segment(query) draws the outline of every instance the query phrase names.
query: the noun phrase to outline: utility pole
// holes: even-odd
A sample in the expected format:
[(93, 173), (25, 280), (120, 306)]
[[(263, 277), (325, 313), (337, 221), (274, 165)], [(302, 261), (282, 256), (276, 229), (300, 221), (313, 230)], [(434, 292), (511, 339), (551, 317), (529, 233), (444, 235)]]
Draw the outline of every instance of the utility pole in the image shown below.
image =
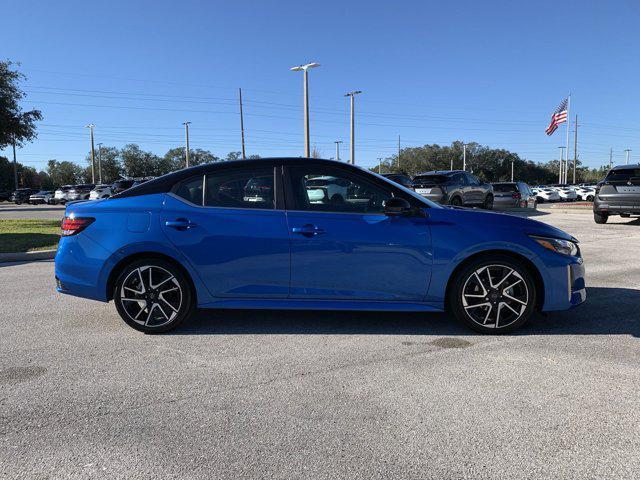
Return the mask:
[(310, 144), (309, 121), (309, 110), (308, 87), (308, 69), (320, 66), (320, 63), (312, 62), (305, 65), (296, 66), (289, 69), (292, 71), (303, 71), (303, 82), (304, 116), (304, 124), (305, 146), (305, 157), (310, 158)]
[(463, 171), (466, 171), (466, 143), (463, 143)]
[(16, 191), (19, 188), (18, 181), (17, 165), (16, 154), (16, 146), (15, 135), (13, 135), (12, 148), (13, 146), (13, 157), (14, 177), (14, 183)]
[(379, 157), (377, 158), (379, 162), (379, 167), (378, 174), (382, 174), (381, 166), (382, 158), (383, 157)]
[(609, 165), (609, 169), (613, 168), (612, 167), (612, 148), (610, 148)]
[(102, 179), (101, 160), (101, 151), (102, 143), (98, 143), (98, 172), (99, 184), (102, 184)]
[(577, 152), (578, 134), (578, 116), (576, 113), (575, 119), (574, 142), (574, 148), (573, 171), (573, 179), (572, 184), (575, 185), (576, 183), (576, 169), (578, 156)]
[(629, 149), (627, 149), (625, 150), (626, 156), (625, 164), (628, 165), (629, 163), (630, 154), (631, 150)]
[(85, 128), (89, 128), (90, 132), (91, 154), (91, 163), (92, 179), (92, 183), (95, 184), (95, 159), (94, 136), (94, 124), (88, 124)]
[(334, 141), (334, 142), (336, 145), (336, 160), (339, 161), (340, 161), (340, 154), (339, 145), (344, 142), (340, 141)]
[(563, 182), (564, 165), (563, 167), (564, 160), (564, 151), (566, 147), (564, 146), (557, 147), (561, 150), (560, 155), (559, 179), (558, 183), (560, 184), (564, 183)]
[(243, 112), (242, 91), (240, 87), (239, 90), (239, 100), (240, 118), (241, 136), (241, 140), (242, 160), (246, 159), (245, 150), (244, 124), (243, 121)]
[(568, 184), (568, 161), (570, 149), (570, 144), (569, 142), (570, 136), (569, 132), (570, 128), (570, 114), (571, 96), (570, 92), (567, 98), (567, 111), (566, 134), (566, 160), (564, 168), (563, 184)]
[(514, 182), (514, 161), (512, 158), (511, 163), (511, 182)]
[(186, 121), (182, 123), (185, 127), (185, 138), (186, 142), (185, 149), (185, 168), (189, 168), (189, 149), (190, 151), (189, 142), (189, 124), (192, 122)]
[(355, 95), (363, 93), (360, 91), (353, 91), (343, 95), (346, 97), (350, 97), (350, 158), (350, 162), (353, 166), (355, 163), (355, 115), (355, 103), (354, 101)]
[(401, 166), (400, 157), (401, 159), (401, 142), (400, 135), (398, 135), (398, 163), (397, 161), (398, 172), (400, 172)]

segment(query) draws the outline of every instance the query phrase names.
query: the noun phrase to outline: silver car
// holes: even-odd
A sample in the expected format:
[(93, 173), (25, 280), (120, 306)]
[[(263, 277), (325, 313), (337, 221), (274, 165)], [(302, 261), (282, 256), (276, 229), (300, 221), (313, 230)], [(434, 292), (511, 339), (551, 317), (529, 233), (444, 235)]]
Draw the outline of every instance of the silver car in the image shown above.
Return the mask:
[(502, 182), (493, 184), (494, 196), (494, 204), (495, 208), (536, 208), (537, 204), (536, 196), (532, 189), (524, 182)]
[(68, 191), (67, 198), (68, 201), (85, 200), (89, 198), (90, 192), (96, 185), (90, 184), (82, 184), (80, 185), (75, 185)]
[(54, 192), (50, 191), (45, 191), (43, 190), (31, 195), (29, 198), (29, 203), (33, 205), (40, 204), (51, 204), (53, 200)]

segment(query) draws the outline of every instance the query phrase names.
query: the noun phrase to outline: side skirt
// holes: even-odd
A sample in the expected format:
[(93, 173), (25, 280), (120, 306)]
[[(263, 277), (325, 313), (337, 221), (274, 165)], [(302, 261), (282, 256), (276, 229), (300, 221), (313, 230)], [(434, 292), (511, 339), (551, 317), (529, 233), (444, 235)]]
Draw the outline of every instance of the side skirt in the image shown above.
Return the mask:
[(215, 309), (270, 309), (293, 310), (340, 310), (363, 311), (396, 311), (419, 312), (444, 312), (444, 305), (437, 305), (418, 302), (368, 301), (300, 299), (233, 299), (225, 298), (211, 302), (198, 305), (198, 308)]

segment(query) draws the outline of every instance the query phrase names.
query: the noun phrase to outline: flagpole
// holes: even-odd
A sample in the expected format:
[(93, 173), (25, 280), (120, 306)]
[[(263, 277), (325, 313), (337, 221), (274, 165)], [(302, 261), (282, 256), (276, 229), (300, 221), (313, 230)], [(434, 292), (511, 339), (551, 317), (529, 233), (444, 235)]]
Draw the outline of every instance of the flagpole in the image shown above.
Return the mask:
[(570, 122), (570, 112), (571, 92), (568, 96), (567, 109), (566, 135), (566, 157), (564, 172), (563, 184), (568, 183), (568, 164), (569, 154)]

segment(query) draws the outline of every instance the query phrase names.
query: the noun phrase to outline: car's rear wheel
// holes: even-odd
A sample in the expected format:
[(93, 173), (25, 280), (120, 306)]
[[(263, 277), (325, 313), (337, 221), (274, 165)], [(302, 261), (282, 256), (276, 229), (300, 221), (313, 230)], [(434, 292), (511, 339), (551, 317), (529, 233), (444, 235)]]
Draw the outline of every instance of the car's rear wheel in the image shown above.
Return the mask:
[(160, 259), (150, 258), (135, 261), (123, 269), (115, 283), (115, 288), (113, 297), (119, 314), (126, 323), (133, 328), (146, 333), (161, 333), (173, 329), (190, 316), (194, 309), (194, 296), (189, 281), (179, 268), (169, 262)]
[(603, 224), (607, 223), (608, 218), (608, 214), (604, 213), (600, 213), (594, 212), (594, 220), (596, 224)]
[(525, 324), (533, 314), (537, 296), (536, 285), (532, 274), (525, 264), (509, 256), (493, 254), (475, 260), (466, 265), (456, 274), (449, 292), (448, 304), (457, 319), (476, 331), (489, 334), (499, 334), (511, 331)]
[(451, 206), (460, 207), (463, 205), (462, 199), (458, 196), (454, 196), (450, 201), (450, 204)]

